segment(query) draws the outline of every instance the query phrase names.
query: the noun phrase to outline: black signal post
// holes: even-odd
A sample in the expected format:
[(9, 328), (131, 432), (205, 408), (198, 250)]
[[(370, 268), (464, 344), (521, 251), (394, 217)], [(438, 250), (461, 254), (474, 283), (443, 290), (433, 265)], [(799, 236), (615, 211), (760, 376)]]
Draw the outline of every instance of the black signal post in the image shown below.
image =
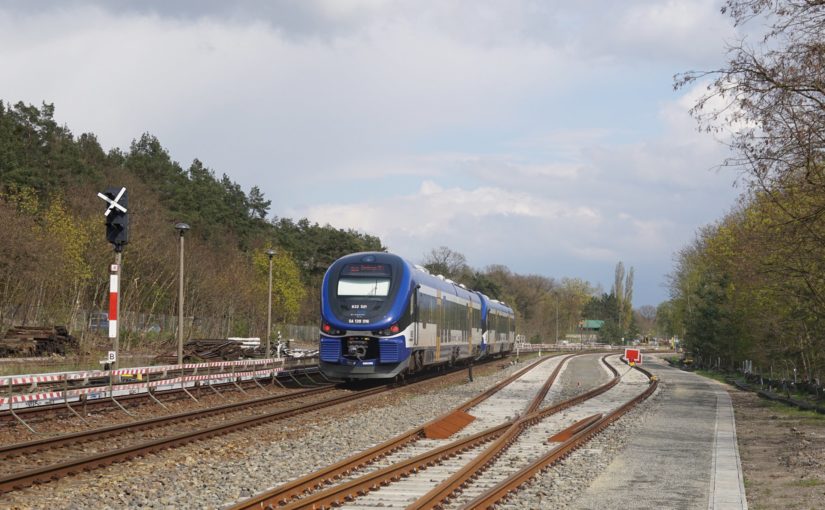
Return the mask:
[(111, 265), (110, 276), (109, 325), (109, 336), (112, 340), (113, 353), (110, 351), (109, 358), (113, 369), (118, 367), (119, 320), (120, 310), (119, 289), (122, 253), (124, 245), (128, 244), (128, 193), (125, 187), (116, 188), (112, 186), (102, 193), (98, 193), (98, 197), (104, 200), (107, 204), (105, 212), (106, 235), (107, 241), (113, 245), (115, 253), (115, 263)]
[(128, 214), (127, 210), (128, 204), (128, 193), (126, 188), (109, 188), (103, 193), (97, 195), (104, 199), (109, 204), (104, 214), (106, 219), (106, 235), (107, 241), (114, 245), (115, 252), (121, 252), (124, 245), (128, 243)]

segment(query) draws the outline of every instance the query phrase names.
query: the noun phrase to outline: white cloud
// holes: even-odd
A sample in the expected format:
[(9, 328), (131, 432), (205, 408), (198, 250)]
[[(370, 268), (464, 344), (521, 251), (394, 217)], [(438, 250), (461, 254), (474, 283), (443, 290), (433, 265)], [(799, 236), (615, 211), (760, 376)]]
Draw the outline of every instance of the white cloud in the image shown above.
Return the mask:
[(81, 1), (0, 7), (0, 89), (3, 101), (55, 102), (58, 120), (77, 132), (94, 131), (106, 147), (124, 147), (143, 132), (154, 133), (184, 167), (195, 157), (248, 188), (257, 184), (273, 202), (272, 213), (364, 230), (411, 257), (443, 244), (466, 253), (471, 264), (506, 263), (516, 271), (584, 277), (595, 281), (602, 272), (609, 278), (616, 259), (656, 261), (657, 272), (670, 266), (670, 254), (689, 238), (698, 224), (713, 219), (733, 194), (719, 188), (731, 180), (707, 170), (720, 161), (721, 146), (696, 130), (686, 111), (696, 99), (696, 87), (675, 98), (669, 88), (672, 74), (715, 58), (731, 30), (719, 14), (717, 0), (638, 0), (622, 3), (588, 0), (565, 4), (536, 1), (458, 0), (432, 3), (363, 1), (204, 3), (162, 2), (112, 3)]
[(322, 224), (330, 224), (337, 227), (347, 227), (375, 233), (390, 243), (400, 236), (412, 236), (425, 243), (433, 236), (448, 234), (463, 235), (456, 228), (455, 220), (473, 218), (480, 220), (480, 224), (492, 217), (516, 218), (521, 217), (552, 221), (576, 222), (580, 226), (597, 224), (600, 220), (599, 212), (589, 207), (547, 200), (528, 194), (500, 188), (484, 187), (472, 189), (446, 188), (428, 180), (421, 183), (418, 192), (398, 197), (371, 197), (367, 200), (346, 204), (318, 205), (294, 213)]

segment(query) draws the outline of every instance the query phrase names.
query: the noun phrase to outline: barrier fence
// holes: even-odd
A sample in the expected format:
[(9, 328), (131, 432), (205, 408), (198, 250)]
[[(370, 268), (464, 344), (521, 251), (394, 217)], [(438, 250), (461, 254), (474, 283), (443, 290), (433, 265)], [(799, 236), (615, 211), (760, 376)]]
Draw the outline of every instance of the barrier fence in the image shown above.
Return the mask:
[[(279, 373), (289, 373), (311, 367), (284, 367), (284, 358), (263, 359), (142, 367), (111, 370), (99, 370), (30, 375), (20, 375), (0, 377), (0, 388), (8, 388), (8, 393), (0, 397), (0, 411), (74, 402), (82, 399), (91, 400), (143, 393), (151, 391), (191, 387), (205, 383), (209, 385), (234, 381), (276, 377)], [(36, 392), (39, 384), (49, 384), (51, 388)], [(114, 381), (128, 376), (134, 381), (126, 383)], [(102, 384), (90, 385), (94, 380), (103, 380)], [(151, 375), (157, 375), (158, 379), (152, 380)], [(146, 381), (133, 379), (142, 379), (143, 375), (147, 377)], [(218, 373), (212, 373), (212, 369), (218, 369)]]
[(622, 346), (612, 346), (608, 344), (598, 343), (587, 343), (583, 344), (573, 343), (562, 343), (554, 344), (546, 343), (542, 344), (528, 343), (523, 343), (521, 344), (516, 344), (516, 349), (522, 352), (554, 351), (565, 350), (609, 350), (613, 348), (619, 348)]

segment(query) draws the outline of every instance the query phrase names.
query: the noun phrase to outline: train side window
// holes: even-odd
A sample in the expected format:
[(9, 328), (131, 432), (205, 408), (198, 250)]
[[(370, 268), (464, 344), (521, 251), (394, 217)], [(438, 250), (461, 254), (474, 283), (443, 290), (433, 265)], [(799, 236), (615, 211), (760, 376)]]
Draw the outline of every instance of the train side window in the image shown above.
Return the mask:
[(419, 307), (419, 319), (421, 323), (422, 329), (426, 329), (427, 323), (429, 316), (428, 304), (427, 296), (423, 294), (420, 294), (418, 305)]
[(420, 321), (423, 329), (426, 329), (428, 323), (432, 324), (436, 322), (435, 310), (436, 306), (436, 301), (434, 297), (426, 294), (421, 293), (419, 296), (418, 308), (419, 308)]

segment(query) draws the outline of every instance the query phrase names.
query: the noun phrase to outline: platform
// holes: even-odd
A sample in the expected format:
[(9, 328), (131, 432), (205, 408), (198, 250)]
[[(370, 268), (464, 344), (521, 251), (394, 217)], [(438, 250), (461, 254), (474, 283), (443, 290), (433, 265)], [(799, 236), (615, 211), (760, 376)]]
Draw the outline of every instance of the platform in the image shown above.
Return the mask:
[(694, 374), (675, 369), (649, 355), (645, 360), (645, 367), (659, 377), (661, 393), (651, 412), (640, 425), (625, 448), (570, 507), (580, 509), (602, 509), (606, 508), (719, 510), (724, 509), (747, 510), (747, 504), (736, 438), (734, 416), (730, 398), (723, 385)]

